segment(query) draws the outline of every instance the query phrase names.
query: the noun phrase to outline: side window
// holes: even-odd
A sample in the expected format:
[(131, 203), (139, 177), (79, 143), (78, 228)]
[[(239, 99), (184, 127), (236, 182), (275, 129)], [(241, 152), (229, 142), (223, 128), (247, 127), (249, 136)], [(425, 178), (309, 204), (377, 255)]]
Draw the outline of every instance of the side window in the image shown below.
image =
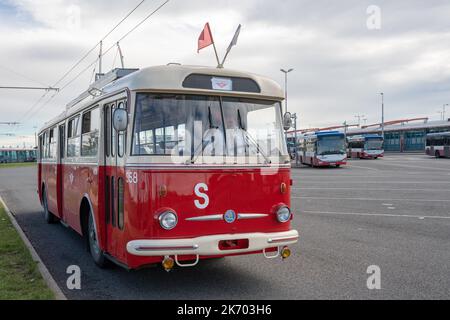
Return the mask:
[(79, 116), (75, 116), (77, 117), (70, 119), (68, 123), (67, 145), (67, 157), (76, 157), (80, 155), (80, 139), (81, 127), (79, 123)]
[(99, 131), (100, 117), (99, 108), (96, 108), (83, 114), (82, 119), (81, 145), (81, 155), (88, 157), (93, 157), (97, 156), (98, 151)]
[(56, 143), (56, 128), (57, 127), (53, 128), (49, 131), (49, 141), (48, 154), (48, 158), (52, 159), (56, 159), (57, 154)]
[(123, 180), (124, 179), (120, 178), (118, 180), (118, 194), (117, 198), (118, 202), (118, 220), (117, 225), (120, 230), (123, 230), (124, 226), (124, 185)]
[(111, 190), (110, 194), (111, 208), (111, 220), (110, 220), (113, 227), (117, 226), (116, 225), (116, 218), (115, 214), (116, 210), (115, 201), (115, 178), (113, 177), (111, 177), (110, 184)]
[(63, 159), (65, 156), (65, 125), (63, 124), (59, 126), (59, 146), (60, 148), (59, 153), (60, 159)]
[(111, 122), (111, 156), (114, 157), (116, 153), (116, 147), (117, 149), (116, 142), (116, 138), (117, 134), (116, 130), (112, 127), (114, 110), (116, 109), (116, 108), (115, 104), (111, 104), (111, 118), (110, 116)]
[(104, 116), (104, 129), (105, 127), (104, 133), (104, 137), (105, 141), (104, 142), (105, 150), (105, 154), (108, 158), (110, 155), (111, 145), (110, 141), (111, 133), (111, 110), (109, 105), (107, 105), (106, 107), (105, 105)]
[(48, 159), (48, 134), (46, 131), (43, 136), (43, 157), (44, 159)]
[[(45, 146), (44, 140), (45, 142), (44, 138), (44, 134), (43, 134), (39, 136), (39, 158), (41, 161), (44, 157), (44, 144)], [(6, 152), (5, 153), (6, 155)]]
[[(119, 132), (118, 135), (118, 155), (119, 157), (123, 157), (125, 152), (126, 131), (123, 132)], [(126, 109), (125, 103), (122, 100), (120, 103), (119, 101), (117, 108), (120, 109)]]

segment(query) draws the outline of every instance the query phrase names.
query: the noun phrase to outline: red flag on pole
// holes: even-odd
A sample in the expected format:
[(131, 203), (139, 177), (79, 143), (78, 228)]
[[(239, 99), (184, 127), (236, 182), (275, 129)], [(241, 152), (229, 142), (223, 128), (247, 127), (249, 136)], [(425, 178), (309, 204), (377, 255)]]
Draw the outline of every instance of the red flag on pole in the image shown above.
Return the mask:
[(206, 24), (202, 32), (199, 37), (198, 42), (198, 52), (202, 49), (214, 44), (214, 42), (211, 30), (208, 22)]

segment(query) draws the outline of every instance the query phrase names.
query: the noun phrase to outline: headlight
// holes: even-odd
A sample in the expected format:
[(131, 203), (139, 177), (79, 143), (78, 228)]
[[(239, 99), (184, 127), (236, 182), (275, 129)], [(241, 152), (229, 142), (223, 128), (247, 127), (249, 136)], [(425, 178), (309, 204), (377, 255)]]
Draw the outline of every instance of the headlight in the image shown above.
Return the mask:
[(159, 215), (159, 221), (162, 228), (166, 230), (172, 230), (177, 225), (178, 219), (176, 213), (171, 211), (166, 211)]
[(291, 217), (291, 213), (290, 209), (286, 206), (282, 206), (284, 207), (280, 207), (277, 212), (277, 218), (279, 222), (284, 223), (289, 221)]

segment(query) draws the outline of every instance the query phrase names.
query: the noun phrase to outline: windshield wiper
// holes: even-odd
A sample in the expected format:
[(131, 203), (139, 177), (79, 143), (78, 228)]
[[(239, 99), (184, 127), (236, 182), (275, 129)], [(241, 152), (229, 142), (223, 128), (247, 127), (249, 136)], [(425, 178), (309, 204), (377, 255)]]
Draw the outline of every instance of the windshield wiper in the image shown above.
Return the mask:
[[(195, 164), (198, 159), (203, 153), (207, 146), (212, 143), (210, 139), (209, 141), (203, 141), (201, 145), (198, 146), (191, 158), (190, 162), (191, 164)], [(201, 150), (201, 152), (197, 153), (200, 147), (202, 147)]]
[(245, 136), (247, 139), (247, 144), (249, 144), (248, 142), (251, 142), (256, 148), (258, 153), (259, 153), (264, 157), (266, 164), (271, 164), (272, 162), (268, 156), (262, 151), (259, 145), (248, 132), (242, 129), (240, 130), (245, 133)]

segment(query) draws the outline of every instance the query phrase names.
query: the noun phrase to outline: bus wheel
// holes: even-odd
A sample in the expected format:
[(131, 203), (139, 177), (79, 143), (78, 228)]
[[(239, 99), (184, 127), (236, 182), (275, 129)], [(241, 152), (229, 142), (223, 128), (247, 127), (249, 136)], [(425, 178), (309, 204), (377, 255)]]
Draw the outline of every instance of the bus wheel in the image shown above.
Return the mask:
[(336, 168), (340, 168), (341, 165), (337, 164), (339, 165), (336, 165)]
[(435, 153), (435, 157), (438, 159), (441, 157), (440, 154), (441, 153), (437, 150)]
[(48, 203), (46, 191), (44, 188), (43, 193), (43, 202), (44, 216), (45, 220), (48, 224), (52, 224), (56, 222), (57, 220), (55, 216), (49, 211), (48, 207)]
[(93, 259), (97, 266), (101, 268), (106, 268), (108, 264), (108, 262), (106, 258), (105, 257), (104, 253), (100, 248), (99, 246), (97, 234), (95, 228), (93, 218), (93, 216), (91, 212), (89, 212), (88, 233), (89, 250)]

